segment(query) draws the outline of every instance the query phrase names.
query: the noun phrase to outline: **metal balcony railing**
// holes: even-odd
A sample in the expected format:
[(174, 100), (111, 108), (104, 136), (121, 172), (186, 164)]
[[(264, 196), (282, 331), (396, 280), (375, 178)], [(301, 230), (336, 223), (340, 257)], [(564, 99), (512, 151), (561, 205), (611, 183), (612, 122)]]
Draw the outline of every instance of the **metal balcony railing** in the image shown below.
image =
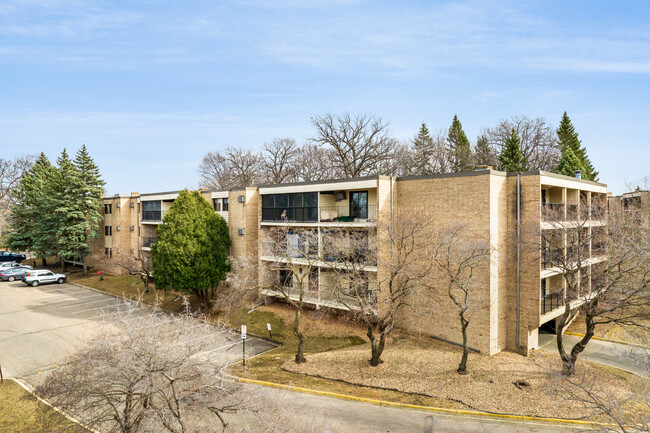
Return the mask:
[(567, 214), (566, 218), (568, 221), (572, 221), (577, 219), (578, 217), (578, 205), (576, 204), (569, 204), (571, 205), (567, 205)]
[(592, 206), (591, 213), (591, 219), (594, 220), (601, 220), (605, 219), (607, 211), (607, 210), (606, 206)]
[(543, 269), (548, 269), (561, 264), (564, 257), (564, 248), (556, 248), (554, 249), (546, 249), (542, 251), (542, 265)]
[(541, 308), (542, 314), (545, 314), (563, 306), (563, 292), (559, 291), (558, 292), (550, 293), (545, 295), (541, 297)]
[(564, 220), (564, 203), (542, 203), (542, 216), (544, 221), (557, 221)]
[(325, 222), (349, 222), (360, 221), (364, 222), (371, 221), (376, 221), (377, 217), (377, 209), (376, 205), (358, 206), (320, 206), (320, 221)]

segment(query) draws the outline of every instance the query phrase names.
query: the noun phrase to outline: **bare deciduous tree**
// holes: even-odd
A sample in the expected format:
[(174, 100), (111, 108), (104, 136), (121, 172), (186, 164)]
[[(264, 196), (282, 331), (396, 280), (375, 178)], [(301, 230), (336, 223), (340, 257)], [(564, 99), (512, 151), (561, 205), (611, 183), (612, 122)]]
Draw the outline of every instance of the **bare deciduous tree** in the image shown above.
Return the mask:
[(298, 166), (298, 178), (302, 181), (315, 181), (339, 178), (345, 177), (343, 173), (332, 163), (336, 156), (333, 149), (321, 147), (314, 144), (307, 143), (300, 148), (297, 162)]
[(23, 175), (33, 164), (35, 157), (30, 155), (18, 157), (13, 160), (0, 158), (0, 234), (4, 226), (5, 218), (10, 207), (13, 202), (13, 197), (12, 193), (18, 184)]
[[(421, 214), (405, 211), (395, 211), (393, 224), (383, 224), (377, 227), (377, 235), (386, 247), (386, 254), (375, 256), (376, 248), (369, 244), (368, 233), (340, 231), (332, 235), (332, 239), (326, 242), (325, 258), (331, 265), (336, 274), (337, 300), (353, 312), (357, 311), (359, 319), (365, 324), (371, 348), (370, 365), (377, 366), (382, 362), (381, 358), (389, 333), (393, 330), (398, 312), (405, 308), (412, 308), (420, 284), (429, 273), (431, 268), (431, 263), (423, 259), (421, 252), (426, 246), (431, 222)], [(386, 271), (377, 274), (377, 288), (369, 287), (367, 266), (377, 264)]]
[(374, 116), (361, 114), (354, 116), (346, 113), (339, 116), (328, 114), (312, 118), (312, 123), (316, 130), (315, 136), (311, 138), (311, 143), (328, 146), (335, 151), (336, 159), (332, 162), (342, 173), (346, 177), (358, 177), (368, 175), (377, 174), (381, 164), (391, 158), (396, 141), (389, 133), (389, 124)]
[(205, 155), (199, 168), (199, 173), (201, 176), (201, 186), (210, 189), (219, 189), (238, 188), (256, 185), (260, 183), (261, 163), (261, 159), (260, 155), (240, 147), (227, 147), (223, 153), (219, 152), (211, 152)]
[(224, 384), (224, 370), (229, 361), (225, 349), (238, 342), (223, 329), (186, 315), (170, 315), (158, 310), (146, 310), (138, 304), (125, 302), (116, 309), (105, 313), (105, 325), (100, 328), (92, 340), (88, 342), (60, 368), (53, 371), (35, 391), (60, 408), (80, 418), (85, 424), (106, 432), (134, 433), (148, 431), (167, 431), (173, 433), (196, 431), (225, 431), (227, 424), (222, 413), (227, 409), (237, 409), (237, 402), (230, 400), (233, 388)]
[(521, 139), (520, 144), (522, 155), (526, 160), (530, 169), (536, 169), (550, 171), (554, 170), (560, 158), (560, 150), (557, 144), (557, 138), (554, 129), (542, 118), (531, 119), (525, 116), (516, 116), (509, 119), (503, 119), (496, 127), (487, 129), (483, 133), (488, 139), (490, 144), (499, 151), (504, 147), (514, 128), (517, 135)]
[(287, 225), (283, 227), (274, 227), (263, 241), (264, 256), (272, 258), (262, 262), (262, 271), (268, 276), (263, 280), (268, 282), (261, 287), (263, 293), (281, 298), (295, 310), (293, 329), (298, 341), (295, 363), (307, 362), (304, 353), (305, 336), (302, 330), (302, 314), (305, 307), (305, 299), (310, 289), (309, 284), (315, 282), (310, 279), (315, 278), (313, 272), (316, 268), (319, 257), (318, 246), (318, 236), (316, 231)]
[(263, 178), (265, 182), (277, 184), (296, 181), (299, 169), (297, 160), (299, 152), (298, 146), (293, 138), (276, 138), (269, 143), (265, 143), (263, 147), (262, 158), (262, 166), (264, 170)]
[[(650, 218), (634, 212), (628, 212), (622, 209), (612, 209), (607, 215), (605, 203), (581, 201), (580, 204), (558, 205), (545, 205), (544, 215), (547, 225), (537, 229), (532, 238), (531, 248), (541, 248), (542, 266), (555, 271), (562, 281), (562, 287), (550, 288), (545, 286), (549, 293), (543, 294), (542, 301), (550, 300), (551, 307), (562, 308), (562, 315), (556, 319), (556, 342), (563, 367), (562, 372), (566, 377), (575, 375), (576, 361), (594, 335), (597, 326), (611, 324), (627, 327), (646, 327), (650, 317)], [(585, 334), (568, 352), (565, 348), (563, 334), (566, 328), (581, 312), (584, 316)], [(606, 219), (608, 224), (600, 225)]]
[(466, 374), (469, 349), (467, 330), (473, 315), (478, 311), (485, 309), (488, 302), (479, 290), (477, 273), (488, 269), (490, 250), (489, 240), (467, 236), (467, 228), (462, 225), (456, 225), (441, 231), (431, 240), (431, 256), (437, 272), (431, 273), (426, 285), (428, 291), (432, 294), (440, 289), (440, 283), (444, 286), (449, 297), (458, 311), (463, 342), (463, 353), (457, 370), (458, 374)]

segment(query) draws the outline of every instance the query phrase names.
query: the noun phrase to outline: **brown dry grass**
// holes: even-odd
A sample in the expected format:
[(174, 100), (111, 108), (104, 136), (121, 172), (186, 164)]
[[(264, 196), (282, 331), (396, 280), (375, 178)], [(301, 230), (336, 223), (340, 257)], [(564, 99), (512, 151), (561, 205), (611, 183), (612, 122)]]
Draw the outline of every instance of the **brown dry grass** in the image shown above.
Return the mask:
[[(371, 367), (368, 362), (369, 346), (365, 345), (312, 355), (306, 364), (299, 365), (286, 361), (282, 367), (293, 372), (320, 376), (332, 380), (342, 380), (359, 385), (395, 389), (405, 392), (422, 393), (437, 399), (462, 402), (465, 407), (482, 411), (535, 416), (578, 419), (584, 417), (586, 409), (580, 404), (563, 401), (563, 385), (556, 372), (560, 371), (559, 358), (555, 355), (534, 352), (529, 358), (513, 353), (503, 352), (491, 357), (470, 353), (469, 374), (461, 376), (455, 372), (461, 355), (461, 349), (445, 343), (421, 339), (417, 344), (410, 337), (399, 337), (390, 342), (383, 357), (385, 362), (378, 367)], [(625, 376), (618, 377), (604, 370), (592, 367), (588, 362), (579, 362), (579, 374), (604, 384), (611, 395), (622, 395), (632, 386)], [(525, 380), (532, 385), (519, 389), (512, 383), (518, 380)]]
[[(613, 323), (596, 326), (595, 333), (596, 337), (612, 340), (616, 340), (634, 344), (648, 345), (648, 337), (647, 332), (641, 327), (650, 328), (650, 321), (641, 319), (639, 319), (640, 328), (633, 328), (621, 326)], [(584, 336), (585, 331), (584, 316), (579, 315), (572, 323), (567, 330), (574, 333), (583, 334)]]

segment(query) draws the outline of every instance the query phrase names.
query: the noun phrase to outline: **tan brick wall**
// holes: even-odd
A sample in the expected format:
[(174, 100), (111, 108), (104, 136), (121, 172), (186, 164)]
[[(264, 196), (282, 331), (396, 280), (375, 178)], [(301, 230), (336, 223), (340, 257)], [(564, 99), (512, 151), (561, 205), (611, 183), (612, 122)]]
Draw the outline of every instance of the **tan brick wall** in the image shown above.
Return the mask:
[[(430, 218), (433, 230), (444, 230), (456, 223), (464, 224), (466, 236), (489, 239), (490, 235), (490, 199), (491, 177), (489, 172), (460, 176), (425, 178), (410, 180), (397, 180), (395, 188), (394, 207), (402, 212), (425, 214)], [(398, 326), (425, 335), (433, 335), (457, 342), (462, 342), (458, 310), (449, 297), (446, 285), (441, 283), (429, 296), (421, 296), (416, 301), (421, 307), (417, 314), (405, 309), (398, 318)], [(480, 290), (475, 291), (470, 303), (481, 308), (473, 315), (468, 329), (469, 345), (486, 353), (492, 353), (491, 342), (491, 311), (490, 272), (489, 259), (486, 257), (484, 267), (476, 273), (476, 285)]]

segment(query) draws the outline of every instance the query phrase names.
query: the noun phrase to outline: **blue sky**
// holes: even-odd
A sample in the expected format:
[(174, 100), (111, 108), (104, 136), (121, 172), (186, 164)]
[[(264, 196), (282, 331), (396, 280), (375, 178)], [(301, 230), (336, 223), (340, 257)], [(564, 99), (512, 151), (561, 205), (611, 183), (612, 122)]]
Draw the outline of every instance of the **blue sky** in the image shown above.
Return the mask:
[(0, 140), (4, 158), (45, 151), (53, 160), (64, 146), (73, 152), (85, 143), (99, 164), (110, 193), (165, 191), (198, 186), (197, 168), (204, 153), (235, 144), (255, 149), (276, 137), (292, 137), (302, 143), (312, 132), (309, 117), (330, 112), (373, 113), (391, 122), (392, 133), (402, 140), (413, 136), (423, 120), (433, 130), (448, 127), (456, 113), (473, 142), (481, 130), (513, 115), (542, 116), (555, 126), (566, 109), (601, 176), (615, 194), (623, 191), (625, 183), (650, 175), (650, 1), (462, 1), (458, 2), (416, 1), (277, 0), (203, 1), (1, 0), (0, 5)]

